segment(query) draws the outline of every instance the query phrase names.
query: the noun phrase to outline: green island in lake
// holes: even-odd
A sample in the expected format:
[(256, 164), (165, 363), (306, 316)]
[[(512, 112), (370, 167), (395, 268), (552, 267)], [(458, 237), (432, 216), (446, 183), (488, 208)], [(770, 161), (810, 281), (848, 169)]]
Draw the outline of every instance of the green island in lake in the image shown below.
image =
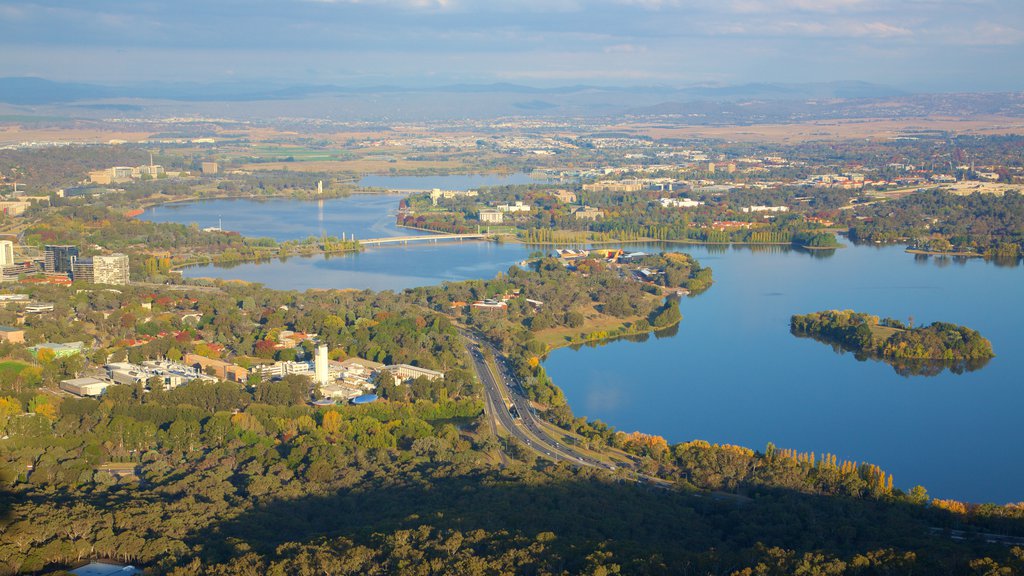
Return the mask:
[(881, 319), (877, 316), (851, 311), (828, 310), (804, 315), (793, 315), (791, 319), (791, 331), (795, 336), (808, 337), (831, 344), (842, 350), (854, 352), (858, 359), (875, 358), (889, 362), (901, 375), (935, 375), (947, 368), (956, 373), (977, 370), (994, 357), (991, 342), (972, 329), (951, 323), (935, 322), (927, 326), (915, 327), (891, 318)]

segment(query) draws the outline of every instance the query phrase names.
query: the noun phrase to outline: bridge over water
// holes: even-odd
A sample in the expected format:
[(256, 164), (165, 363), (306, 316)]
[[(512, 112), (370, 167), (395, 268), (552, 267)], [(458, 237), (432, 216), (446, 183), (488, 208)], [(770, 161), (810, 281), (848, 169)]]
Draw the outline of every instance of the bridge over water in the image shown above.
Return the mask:
[(485, 234), (478, 234), (439, 234), (408, 236), (399, 236), (365, 239), (359, 240), (360, 244), (365, 246), (369, 245), (402, 244), (429, 242), (450, 241), (479, 240), (484, 240), (490, 237)]

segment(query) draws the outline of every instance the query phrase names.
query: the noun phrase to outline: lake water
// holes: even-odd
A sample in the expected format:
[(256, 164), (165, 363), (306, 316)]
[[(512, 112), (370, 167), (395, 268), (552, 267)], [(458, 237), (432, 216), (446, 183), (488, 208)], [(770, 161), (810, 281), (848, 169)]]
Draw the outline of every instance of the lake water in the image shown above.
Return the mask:
[[(832, 452), (842, 459), (873, 462), (893, 474), (898, 488), (925, 485), (934, 496), (964, 500), (1006, 502), (1024, 500), (1024, 449), (1019, 414), (1024, 398), (1024, 308), (1018, 304), (1024, 267), (999, 267), (981, 260), (916, 259), (897, 247), (847, 247), (830, 255), (782, 249), (765, 252), (677, 245), (714, 269), (715, 284), (707, 293), (682, 300), (683, 321), (674, 337), (554, 351), (544, 366), (565, 392), (575, 413), (603, 420), (624, 431), (638, 430), (663, 436), (672, 442), (700, 439), (763, 449), (767, 442), (801, 451)], [(284, 262), (188, 269), (186, 275), (244, 279), (283, 289), (340, 288), (400, 289), (452, 280), (492, 277), (525, 257), (531, 247), (469, 242), (373, 248), (351, 256), (292, 258)], [(852, 354), (836, 354), (830, 346), (788, 334), (790, 315), (832, 308), (849, 309), (902, 319), (912, 316), (917, 324), (941, 320), (971, 326), (992, 341), (997, 357), (974, 373), (903, 377), (882, 361), (857, 361)], [(237, 230), (258, 229), (260, 235), (278, 234), (275, 222), (286, 206), (254, 202), (233, 204)], [(394, 199), (361, 196), (344, 199), (347, 213), (367, 209), (366, 219), (383, 230)], [(261, 220), (265, 229), (245, 222), (248, 217)], [(179, 214), (194, 213), (179, 206)]]
[(195, 202), (166, 204), (148, 209), (139, 218), (156, 222), (196, 223), (200, 228), (215, 227), (220, 223), (224, 230), (252, 237), (271, 237), (279, 241), (293, 240), (325, 235), (339, 237), (343, 234), (361, 239), (397, 236), (420, 235), (418, 231), (400, 228), (395, 224), (399, 201), (403, 198), (403, 194), (367, 194), (317, 201), (299, 201), (282, 198), (273, 198), (261, 200), (241, 199), (221, 199)]
[(446, 190), (468, 190), (488, 186), (516, 185), (540, 183), (545, 181), (536, 179), (525, 173), (514, 173), (506, 175), (495, 174), (457, 175), (435, 176), (399, 176), (369, 175), (364, 177), (358, 182), (359, 186), (368, 187), (376, 187), (397, 190), (429, 190), (435, 188)]
[[(595, 348), (555, 350), (545, 364), (549, 374), (563, 389), (575, 413), (601, 419), (625, 431), (640, 430), (665, 436), (671, 442), (699, 439), (763, 449), (767, 442), (802, 451), (831, 452), (843, 459), (873, 462), (893, 474), (898, 488), (924, 484), (933, 495), (976, 501), (1024, 501), (1024, 436), (1019, 419), (1024, 393), (1024, 308), (1019, 305), (1024, 267), (998, 267), (983, 261), (917, 260), (898, 247), (848, 247), (827, 258), (815, 258), (801, 252), (755, 253), (741, 248), (719, 253), (700, 246), (685, 250), (714, 269), (715, 285), (704, 294), (681, 300), (683, 320), (675, 337), (638, 342), (619, 341)], [(849, 309), (902, 319), (913, 316), (916, 324), (940, 320), (968, 325), (992, 341), (997, 357), (980, 370), (959, 375), (946, 372), (934, 377), (902, 377), (884, 362), (856, 360), (852, 354), (836, 354), (830, 346), (788, 334), (790, 315), (827, 309)]]

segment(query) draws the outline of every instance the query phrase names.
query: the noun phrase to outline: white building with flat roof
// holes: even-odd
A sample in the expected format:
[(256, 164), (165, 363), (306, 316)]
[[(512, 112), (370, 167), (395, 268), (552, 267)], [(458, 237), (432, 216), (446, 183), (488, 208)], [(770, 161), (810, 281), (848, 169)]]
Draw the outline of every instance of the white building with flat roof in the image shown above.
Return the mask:
[(84, 378), (67, 379), (60, 382), (61, 389), (81, 397), (98, 397), (113, 383), (89, 377), (82, 377)]
[(391, 372), (395, 379), (402, 382), (415, 379), (422, 376), (430, 380), (444, 379), (444, 373), (442, 372), (405, 364), (400, 364), (388, 366), (384, 369)]

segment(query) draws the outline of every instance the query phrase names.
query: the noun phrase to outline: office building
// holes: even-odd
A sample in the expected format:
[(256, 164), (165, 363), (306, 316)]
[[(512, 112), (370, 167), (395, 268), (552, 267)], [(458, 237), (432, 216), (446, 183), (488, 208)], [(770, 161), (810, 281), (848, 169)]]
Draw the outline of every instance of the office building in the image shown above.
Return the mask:
[(121, 285), (128, 285), (130, 276), (128, 256), (123, 254), (115, 254), (108, 256), (98, 256), (77, 260), (73, 266), (73, 280), (98, 284)]
[(44, 271), (48, 273), (60, 273), (69, 274), (73, 272), (73, 266), (79, 255), (79, 251), (76, 246), (68, 245), (46, 245), (44, 249)]

